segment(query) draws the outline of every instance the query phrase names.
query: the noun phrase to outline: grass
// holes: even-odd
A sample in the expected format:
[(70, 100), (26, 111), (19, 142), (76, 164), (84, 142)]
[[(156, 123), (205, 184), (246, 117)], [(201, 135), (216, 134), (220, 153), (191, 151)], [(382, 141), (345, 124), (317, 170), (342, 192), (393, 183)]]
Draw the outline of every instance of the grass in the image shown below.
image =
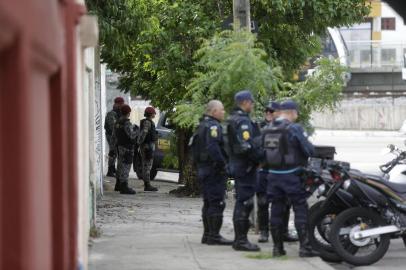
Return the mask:
[(251, 259), (264, 260), (272, 259), (281, 260), (287, 260), (289, 259), (288, 256), (276, 257), (274, 258), (272, 255), (272, 253), (266, 252), (259, 252), (261, 253), (251, 254), (247, 254), (246, 257)]

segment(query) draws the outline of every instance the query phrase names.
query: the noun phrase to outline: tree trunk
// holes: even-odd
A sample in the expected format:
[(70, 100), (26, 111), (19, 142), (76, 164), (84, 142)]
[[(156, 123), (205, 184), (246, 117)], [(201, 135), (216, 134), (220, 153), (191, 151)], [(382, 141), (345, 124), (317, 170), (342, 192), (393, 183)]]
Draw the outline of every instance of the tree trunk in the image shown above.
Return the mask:
[(198, 182), (196, 170), (192, 160), (190, 151), (189, 150), (188, 143), (192, 135), (192, 130), (178, 129), (176, 131), (176, 135), (178, 139), (178, 146), (179, 168), (179, 179), (177, 183), (185, 185), (175, 190), (171, 191), (171, 193), (184, 196), (196, 196), (200, 195), (200, 186)]

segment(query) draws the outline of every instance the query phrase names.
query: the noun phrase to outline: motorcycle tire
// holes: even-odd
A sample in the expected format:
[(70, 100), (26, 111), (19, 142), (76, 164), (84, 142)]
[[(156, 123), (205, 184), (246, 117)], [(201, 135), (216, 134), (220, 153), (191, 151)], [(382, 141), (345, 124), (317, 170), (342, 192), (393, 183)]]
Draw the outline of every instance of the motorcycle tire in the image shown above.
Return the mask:
[[(335, 252), (333, 247), (328, 242), (328, 237), (324, 235), (320, 224), (327, 215), (332, 214), (338, 214), (340, 210), (329, 207), (320, 208), (323, 201), (320, 201), (315, 204), (309, 209), (309, 219), (308, 217), (309, 223), (309, 240), (312, 246), (312, 248), (320, 252), (320, 256), (324, 261), (329, 262), (338, 263), (342, 262), (342, 258)], [(322, 237), (327, 243), (327, 244), (320, 241), (315, 235), (315, 230), (317, 230)]]
[(390, 241), (390, 234), (380, 235), (380, 240), (379, 245), (375, 244), (377, 247), (375, 251), (368, 255), (364, 256), (357, 256), (353, 249), (354, 245), (353, 244), (351, 248), (348, 244), (344, 245), (340, 240), (340, 235), (341, 228), (345, 227), (348, 221), (357, 218), (363, 217), (368, 219), (372, 221), (374, 227), (385, 226), (387, 224), (383, 218), (377, 213), (367, 208), (359, 207), (348, 209), (339, 214), (332, 225), (329, 238), (333, 247), (338, 255), (346, 262), (355, 266), (364, 266), (373, 264), (380, 260), (386, 253), (389, 247)]

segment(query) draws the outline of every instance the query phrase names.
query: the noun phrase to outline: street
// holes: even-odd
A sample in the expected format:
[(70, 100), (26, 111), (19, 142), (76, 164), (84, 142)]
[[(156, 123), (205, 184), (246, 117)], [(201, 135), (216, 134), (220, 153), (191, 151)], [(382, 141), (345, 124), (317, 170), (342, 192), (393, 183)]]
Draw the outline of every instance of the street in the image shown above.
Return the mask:
[[(378, 166), (390, 160), (394, 155), (382, 155), (381, 152), (388, 144), (393, 144), (402, 149), (406, 148), (404, 141), (406, 137), (396, 132), (338, 131), (332, 131), (318, 130), (312, 139), (315, 144), (324, 145), (335, 145), (337, 154), (336, 159), (338, 160), (351, 162), (351, 167), (369, 173), (374, 173), (379, 174), (379, 170)], [(380, 269), (391, 270), (404, 269), (406, 262), (406, 249), (403, 244), (402, 240), (391, 240), (390, 248), (386, 255), (382, 260), (371, 266), (365, 267), (354, 267), (344, 264), (331, 264), (336, 269), (342, 270), (351, 269), (370, 269), (368, 270)]]

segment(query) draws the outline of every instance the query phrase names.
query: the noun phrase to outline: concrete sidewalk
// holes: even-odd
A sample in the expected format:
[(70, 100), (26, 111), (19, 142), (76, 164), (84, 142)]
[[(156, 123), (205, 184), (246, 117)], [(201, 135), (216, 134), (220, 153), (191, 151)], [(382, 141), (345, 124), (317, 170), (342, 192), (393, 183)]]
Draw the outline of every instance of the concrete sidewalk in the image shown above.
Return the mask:
[[(200, 213), (201, 203), (201, 198), (177, 198), (167, 193), (178, 186), (172, 183), (154, 182), (160, 189), (159, 193), (145, 193), (140, 191), (134, 196), (127, 196), (112, 192), (112, 184), (107, 185), (104, 199), (99, 202), (98, 209), (98, 222), (102, 230), (102, 236), (91, 242), (89, 270), (111, 270), (115, 269), (126, 270), (178, 270), (211, 269), (215, 270), (250, 269), (275, 269), (279, 270), (288, 269), (303, 270), (312, 269), (333, 269), (318, 258), (302, 259), (297, 256), (298, 249), (297, 244), (286, 245), (288, 256), (281, 259), (269, 259), (248, 258), (249, 255), (261, 257), (267, 257), (271, 251), (271, 243), (261, 244), (262, 252), (258, 253), (236, 252), (230, 247), (209, 246), (200, 244), (202, 229)], [(222, 232), (225, 237), (233, 238), (233, 232), (231, 220), (233, 203), (232, 199), (228, 199), (223, 228)], [(132, 180), (130, 184), (141, 190), (141, 180)], [(254, 243), (257, 239), (257, 235), (251, 233), (249, 237)]]

